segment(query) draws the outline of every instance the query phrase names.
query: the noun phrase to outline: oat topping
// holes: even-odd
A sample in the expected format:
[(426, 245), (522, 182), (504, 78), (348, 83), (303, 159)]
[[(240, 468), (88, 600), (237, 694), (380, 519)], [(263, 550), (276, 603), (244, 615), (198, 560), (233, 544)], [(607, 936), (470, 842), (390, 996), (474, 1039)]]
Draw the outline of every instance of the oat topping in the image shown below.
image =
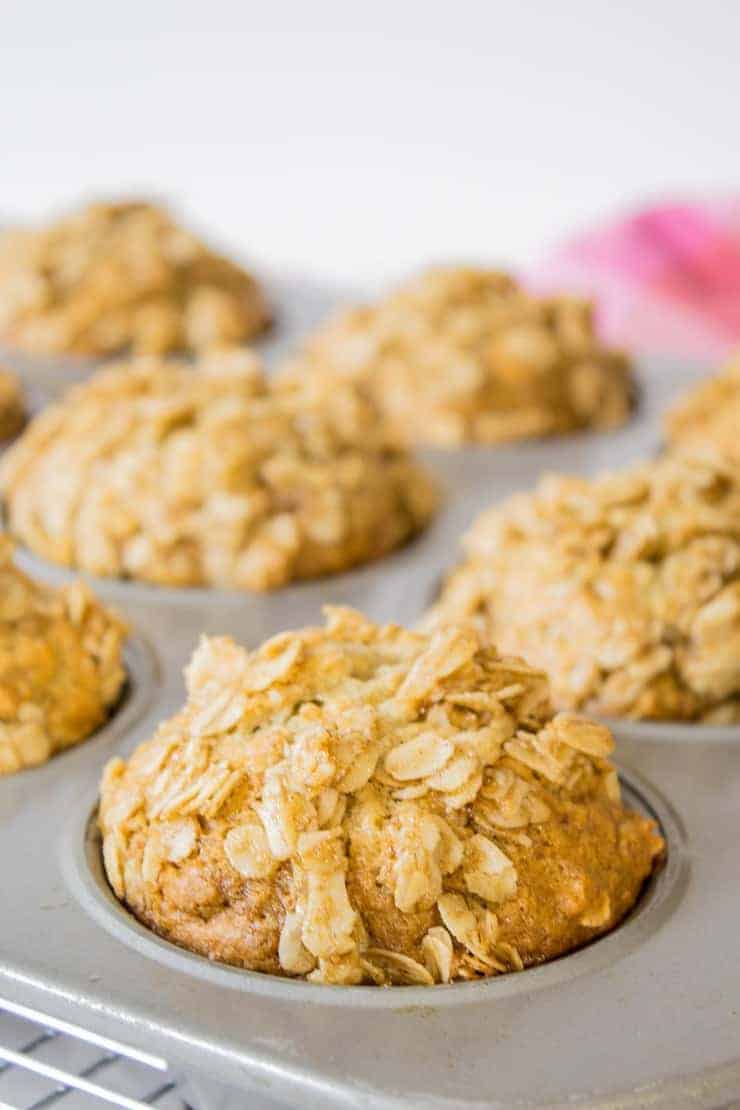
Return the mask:
[(282, 633), (251, 653), (227, 638), (203, 638), (187, 669), (187, 703), (126, 761), (111, 760), (103, 775), (99, 818), (107, 876), (116, 894), (140, 919), (164, 936), (196, 952), (245, 967), (330, 984), (434, 984), (516, 970), (569, 950), (617, 923), (633, 904), (663, 847), (653, 823), (621, 807), (608, 729), (571, 713), (552, 716), (544, 674), (481, 644), (470, 625), (447, 627), (429, 636), (393, 626), (379, 627), (352, 609), (328, 608), (326, 627)]
[(682, 449), (723, 456), (740, 466), (740, 356), (718, 374), (699, 384), (685, 394), (669, 411), (665, 420), (665, 428), (667, 439), (672, 446)]
[(99, 575), (137, 578), (168, 585), (213, 585), (261, 590), (282, 586), (289, 581), (337, 572), (387, 553), (421, 529), (432, 513), (437, 499), (429, 477), (403, 452), (390, 443), (373, 407), (350, 386), (334, 389), (270, 389), (253, 355), (243, 350), (223, 349), (203, 358), (196, 368), (148, 356), (105, 369), (37, 417), (3, 459), (1, 475), (11, 530), (28, 546), (46, 558)]
[(309, 376), (360, 381), (368, 388), (404, 440), (452, 447), (471, 440), (487, 443), (567, 432), (580, 428), (610, 428), (628, 420), (633, 392), (629, 362), (623, 354), (603, 347), (594, 330), (592, 305), (572, 297), (537, 298), (524, 291), (511, 277), (497, 271), (450, 267), (429, 270), (374, 305), (349, 310), (319, 329), (282, 373), (290, 379)]
[(262, 330), (270, 320), (263, 292), (253, 277), (234, 263), (213, 252), (193, 234), (176, 224), (166, 210), (144, 202), (94, 203), (43, 229), (14, 229), (0, 233), (0, 335), (6, 343), (35, 354), (68, 353), (99, 356), (129, 348), (138, 353), (160, 353), (177, 350), (201, 350), (215, 344), (244, 342)]
[(12, 563), (12, 545), (6, 536), (0, 536), (0, 776), (42, 763), (57, 752), (85, 739), (104, 721), (120, 694), (125, 680), (121, 650), (126, 628), (114, 613), (104, 608), (83, 584), (77, 583), (58, 590), (32, 581)]
[(523, 653), (549, 674), (556, 706), (615, 717), (697, 720), (723, 725), (740, 721), (740, 471), (729, 462), (678, 454), (593, 480), (553, 476), (544, 478), (534, 492), (515, 495), (481, 515), (463, 540), (468, 559), (451, 574), (430, 622), (470, 618), (504, 650)]
[(25, 410), (21, 385), (17, 376), (9, 371), (0, 368), (0, 440), (6, 439), (16, 434), (23, 425), (25, 417)]

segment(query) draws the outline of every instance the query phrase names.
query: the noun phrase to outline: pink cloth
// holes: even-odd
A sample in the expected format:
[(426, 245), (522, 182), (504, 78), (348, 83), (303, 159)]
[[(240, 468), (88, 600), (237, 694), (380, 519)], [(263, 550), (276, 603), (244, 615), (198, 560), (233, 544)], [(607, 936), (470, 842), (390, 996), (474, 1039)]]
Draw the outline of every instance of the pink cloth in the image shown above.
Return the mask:
[(540, 292), (570, 291), (593, 297), (597, 301), (600, 330), (608, 341), (643, 352), (680, 355), (701, 359), (721, 359), (740, 344), (740, 197), (706, 202), (677, 202), (656, 205), (572, 238), (524, 278), (530, 286)]

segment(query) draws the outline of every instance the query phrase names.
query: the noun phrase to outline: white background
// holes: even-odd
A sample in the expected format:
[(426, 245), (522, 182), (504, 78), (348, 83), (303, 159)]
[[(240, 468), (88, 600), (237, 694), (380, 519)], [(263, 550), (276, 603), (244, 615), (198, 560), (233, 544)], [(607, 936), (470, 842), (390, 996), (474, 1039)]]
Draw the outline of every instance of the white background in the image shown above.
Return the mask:
[(0, 0), (0, 219), (37, 218), (75, 203), (82, 194), (153, 191), (170, 199), (219, 242), (233, 243), (255, 261), (345, 281), (380, 281), (431, 259), (466, 258), (521, 264), (535, 259), (567, 232), (633, 202), (680, 193), (724, 190), (740, 184), (740, 4), (673, 0), (522, 2), (307, 2), (150, 1), (50, 0), (46, 3)]

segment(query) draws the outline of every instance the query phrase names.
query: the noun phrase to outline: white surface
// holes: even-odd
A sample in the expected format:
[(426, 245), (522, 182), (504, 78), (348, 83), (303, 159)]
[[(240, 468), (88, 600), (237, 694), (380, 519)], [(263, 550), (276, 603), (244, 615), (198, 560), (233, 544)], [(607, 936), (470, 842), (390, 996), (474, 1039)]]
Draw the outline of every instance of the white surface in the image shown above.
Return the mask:
[(626, 0), (618, 5), (590, 0), (433, 3), (429, 0), (374, 0), (373, 4), (232, 0), (130, 0), (124, 5), (85, 0), (1, 0), (0, 5), (0, 217), (37, 217), (75, 202), (81, 193), (146, 188), (179, 201), (191, 218), (225, 242), (236, 242), (258, 261), (348, 282), (382, 280), (430, 259), (455, 256), (526, 263), (568, 231), (619, 206), (677, 190), (724, 189), (740, 184), (740, 155), (735, 138), (740, 72), (737, 62), (740, 5), (718, 0)]

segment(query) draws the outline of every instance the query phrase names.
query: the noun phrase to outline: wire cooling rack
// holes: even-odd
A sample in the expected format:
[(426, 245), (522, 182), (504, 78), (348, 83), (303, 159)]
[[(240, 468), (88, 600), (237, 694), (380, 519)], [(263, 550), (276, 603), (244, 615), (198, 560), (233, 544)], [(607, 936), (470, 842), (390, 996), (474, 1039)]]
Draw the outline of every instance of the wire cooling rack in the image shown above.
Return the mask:
[(164, 1059), (91, 1032), (79, 1026), (52, 1018), (40, 1012), (0, 998), (0, 1110), (102, 1110), (106, 1105), (128, 1110), (191, 1110), (180, 1096)]

